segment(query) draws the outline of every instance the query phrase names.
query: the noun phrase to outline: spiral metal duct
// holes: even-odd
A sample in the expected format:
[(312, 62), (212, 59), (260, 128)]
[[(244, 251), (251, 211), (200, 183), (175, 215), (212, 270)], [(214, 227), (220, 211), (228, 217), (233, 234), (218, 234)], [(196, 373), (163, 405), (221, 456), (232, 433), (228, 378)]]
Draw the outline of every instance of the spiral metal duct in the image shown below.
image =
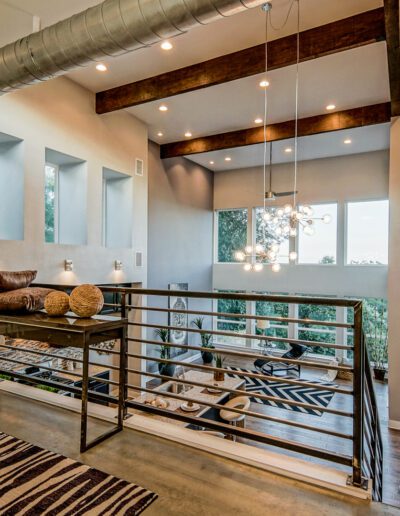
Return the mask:
[(5, 46), (0, 49), (0, 92), (4, 93), (56, 77), (105, 57), (122, 55), (145, 46), (153, 45), (163, 39), (175, 36), (185, 32), (198, 25), (207, 24), (222, 18), (262, 4), (263, 0), (106, 0), (100, 4)]

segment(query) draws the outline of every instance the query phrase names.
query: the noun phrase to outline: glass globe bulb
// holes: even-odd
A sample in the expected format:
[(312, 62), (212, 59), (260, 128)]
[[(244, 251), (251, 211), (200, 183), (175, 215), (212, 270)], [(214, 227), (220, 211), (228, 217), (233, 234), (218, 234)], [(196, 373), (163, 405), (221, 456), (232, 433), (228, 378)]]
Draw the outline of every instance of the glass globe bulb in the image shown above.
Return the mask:
[(313, 214), (313, 210), (310, 206), (306, 205), (307, 206), (303, 206), (303, 213), (307, 216), (311, 216)]
[(322, 222), (326, 224), (329, 224), (331, 222), (332, 218), (330, 214), (325, 214), (322, 218)]
[(284, 212), (287, 214), (291, 214), (292, 212), (292, 206), (290, 204), (286, 204), (284, 207)]
[(252, 265), (250, 263), (246, 263), (243, 268), (244, 268), (245, 271), (251, 271), (252, 269)]
[(263, 217), (264, 221), (269, 222), (271, 219), (271, 214), (267, 212), (264, 212)]
[(238, 251), (235, 253), (235, 257), (237, 261), (243, 261), (245, 259), (245, 255), (242, 251)]
[(303, 218), (304, 214), (305, 213), (297, 212), (295, 216), (297, 220), (301, 220)]
[(275, 253), (277, 253), (278, 252), (280, 247), (277, 243), (273, 243), (270, 248), (272, 252), (273, 251)]
[(262, 253), (264, 249), (262, 245), (261, 244), (257, 244), (255, 247), (256, 254), (257, 253)]
[(258, 262), (254, 265), (254, 270), (258, 272), (260, 272), (263, 268), (263, 264)]
[(290, 232), (290, 226), (287, 225), (283, 227), (283, 233), (285, 234), (289, 234)]
[(303, 231), (306, 235), (310, 236), (314, 235), (314, 231), (315, 232), (313, 227), (309, 225), (308, 225), (304, 227)]
[(267, 257), (270, 259), (268, 260), (274, 261), (276, 258), (276, 253), (274, 251), (270, 250), (269, 252), (268, 250)]
[(247, 254), (251, 254), (253, 250), (252, 246), (250, 245), (249, 245), (245, 247), (245, 250)]
[(289, 260), (292, 261), (296, 261), (297, 257), (297, 252), (293, 251), (289, 253)]
[(274, 263), (272, 266), (272, 271), (275, 272), (279, 272), (281, 269), (281, 265), (278, 263)]
[(284, 214), (284, 210), (281, 208), (277, 210), (277, 213), (278, 217), (282, 217)]
[(296, 237), (297, 235), (297, 229), (295, 228), (291, 228), (289, 233), (291, 237)]

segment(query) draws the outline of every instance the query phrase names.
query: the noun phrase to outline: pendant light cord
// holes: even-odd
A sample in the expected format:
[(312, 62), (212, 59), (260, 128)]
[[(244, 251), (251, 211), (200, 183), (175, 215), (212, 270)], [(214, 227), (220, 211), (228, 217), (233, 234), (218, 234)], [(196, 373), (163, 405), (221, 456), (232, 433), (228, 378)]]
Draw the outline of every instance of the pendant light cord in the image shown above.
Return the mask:
[[(263, 154), (263, 198), (264, 214), (266, 211), (266, 200), (265, 196), (266, 192), (266, 169), (267, 147), (267, 117), (268, 107), (267, 84), (264, 89), (264, 113), (263, 136), (264, 143)], [(267, 81), (268, 63), (268, 28), (269, 22), (270, 10), (267, 10), (266, 13), (265, 38), (266, 36), (265, 51), (265, 81)], [(271, 175), (270, 177), (270, 185), (271, 183)]]
[(297, 41), (296, 64), (296, 76), (295, 99), (295, 138), (294, 173), (294, 184), (293, 205), (293, 209), (296, 209), (297, 195), (297, 185), (298, 163), (298, 115), (299, 93), (299, 72), (300, 50), (300, 0), (295, 0), (297, 3)]

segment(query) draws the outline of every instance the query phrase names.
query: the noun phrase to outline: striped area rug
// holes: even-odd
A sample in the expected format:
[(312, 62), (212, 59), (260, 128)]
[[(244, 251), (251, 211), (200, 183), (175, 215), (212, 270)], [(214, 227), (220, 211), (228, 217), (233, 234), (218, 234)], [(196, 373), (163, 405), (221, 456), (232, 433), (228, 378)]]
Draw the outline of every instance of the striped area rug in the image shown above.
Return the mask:
[(138, 515), (148, 507), (157, 497), (155, 493), (55, 453), (46, 450), (0, 432), (0, 516), (40, 516), (44, 515), (53, 516), (107, 516)]

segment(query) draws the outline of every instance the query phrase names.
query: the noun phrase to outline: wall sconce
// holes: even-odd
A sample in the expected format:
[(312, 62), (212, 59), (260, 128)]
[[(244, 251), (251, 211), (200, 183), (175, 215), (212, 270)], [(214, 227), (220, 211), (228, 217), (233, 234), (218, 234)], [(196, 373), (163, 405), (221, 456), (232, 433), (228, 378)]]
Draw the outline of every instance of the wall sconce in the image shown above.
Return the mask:
[(74, 267), (73, 262), (72, 260), (67, 260), (67, 258), (64, 262), (64, 270), (69, 272), (73, 271)]
[(114, 265), (114, 267), (115, 271), (119, 271), (123, 270), (123, 264), (121, 260), (115, 260)]

